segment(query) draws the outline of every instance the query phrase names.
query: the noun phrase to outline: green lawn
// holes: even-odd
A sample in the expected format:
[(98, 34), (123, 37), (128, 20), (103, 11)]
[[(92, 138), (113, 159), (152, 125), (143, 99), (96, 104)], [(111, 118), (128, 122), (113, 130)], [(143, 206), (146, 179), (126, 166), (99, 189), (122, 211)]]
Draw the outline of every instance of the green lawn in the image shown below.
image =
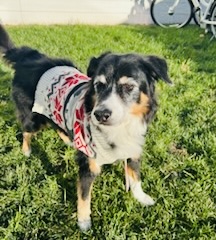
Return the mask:
[(10, 89), (13, 72), (6, 64), (0, 61), (0, 239), (11, 240), (27, 240), (32, 239), (57, 240), (98, 239), (131, 240), (142, 239), (153, 240), (186, 239), (203, 240), (216, 239), (216, 59), (216, 40), (209, 42), (210, 35), (203, 36), (203, 31), (195, 26), (182, 29), (164, 29), (157, 27), (129, 26), (74, 26), (7, 26), (8, 31), (17, 45), (27, 45), (36, 48), (49, 55), (70, 58), (85, 72), (90, 58), (108, 50), (121, 53), (136, 52), (142, 54), (156, 54), (167, 59), (169, 67), (170, 75), (175, 85), (171, 87), (162, 82), (157, 85), (158, 98), (160, 105), (157, 116), (150, 127), (143, 152), (142, 173), (143, 189), (157, 201), (153, 207), (143, 207), (132, 197), (131, 193), (125, 193), (123, 163), (105, 167), (100, 177), (95, 182), (92, 198), (92, 210), (93, 226), (91, 230), (85, 233), (79, 231), (76, 221), (76, 189), (77, 167), (74, 161), (74, 151), (63, 143), (52, 129), (48, 129), (38, 134), (33, 143), (33, 152), (30, 158), (23, 156), (20, 147), (22, 139), (21, 129), (15, 118), (14, 106), (11, 101)]

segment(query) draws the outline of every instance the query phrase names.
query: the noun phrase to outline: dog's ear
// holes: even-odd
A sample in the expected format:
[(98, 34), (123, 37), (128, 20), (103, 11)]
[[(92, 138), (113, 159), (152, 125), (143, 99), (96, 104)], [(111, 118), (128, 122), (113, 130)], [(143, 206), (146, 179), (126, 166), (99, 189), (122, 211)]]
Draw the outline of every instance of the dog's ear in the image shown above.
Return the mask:
[(91, 59), (89, 65), (87, 69), (87, 73), (88, 77), (92, 77), (95, 73), (96, 69), (97, 69), (99, 64), (103, 58), (109, 54), (111, 52), (106, 52), (102, 54), (98, 57), (99, 58), (93, 57)]
[(153, 77), (154, 80), (158, 81), (160, 79), (171, 85), (173, 84), (168, 75), (168, 69), (167, 64), (165, 60), (156, 56), (150, 56), (152, 55), (144, 57), (145, 64), (146, 63), (147, 63), (152, 77)]

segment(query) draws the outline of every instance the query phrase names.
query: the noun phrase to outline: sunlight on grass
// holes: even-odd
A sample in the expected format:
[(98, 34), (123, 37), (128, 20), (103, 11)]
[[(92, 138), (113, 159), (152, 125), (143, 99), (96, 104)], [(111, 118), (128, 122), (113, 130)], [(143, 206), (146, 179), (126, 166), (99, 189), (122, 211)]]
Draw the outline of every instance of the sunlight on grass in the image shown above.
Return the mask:
[(216, 136), (216, 75), (215, 71), (216, 41), (209, 42), (210, 36), (200, 37), (202, 30), (194, 26), (183, 29), (164, 29), (157, 27), (131, 26), (94, 26), (77, 25), (73, 26), (7, 26), (12, 38), (17, 45), (27, 45), (38, 49), (44, 53), (54, 57), (63, 57), (71, 59), (85, 73), (90, 58), (106, 51), (112, 51), (120, 53), (136, 52), (142, 54), (154, 54), (166, 58), (169, 66), (169, 71), (175, 86), (171, 87), (163, 83), (158, 83), (157, 88), (159, 107), (157, 115), (150, 127), (143, 152), (142, 171), (143, 189), (156, 200), (156, 205), (152, 207), (143, 207), (133, 199), (131, 193), (125, 193), (123, 169), (122, 163), (112, 166), (106, 166), (101, 176), (96, 179), (92, 199), (92, 210), (93, 226), (91, 230), (86, 233), (81, 233), (77, 227), (76, 218), (76, 189), (77, 167), (74, 161), (74, 150), (64, 145), (52, 128), (39, 133), (32, 143), (33, 149), (32, 155), (29, 159), (22, 155), (20, 146), (22, 137), (20, 127), (15, 118), (15, 113), (10, 94), (12, 71), (6, 64), (0, 61), (0, 214), (0, 239), (66, 239), (106, 239), (125, 240), (145, 239), (149, 240), (182, 239), (206, 240), (215, 239), (216, 223)]

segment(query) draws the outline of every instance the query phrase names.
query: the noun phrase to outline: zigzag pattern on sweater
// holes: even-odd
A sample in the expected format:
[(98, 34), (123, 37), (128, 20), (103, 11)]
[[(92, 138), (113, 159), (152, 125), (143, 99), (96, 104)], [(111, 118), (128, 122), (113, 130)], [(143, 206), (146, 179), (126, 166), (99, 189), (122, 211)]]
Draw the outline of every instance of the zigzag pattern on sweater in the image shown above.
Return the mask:
[(80, 72), (76, 69), (72, 67), (64, 66), (59, 66), (50, 69), (43, 74), (38, 83), (37, 88), (35, 94), (35, 99), (32, 111), (43, 115), (50, 119), (61, 128), (66, 132), (67, 132), (75, 148), (81, 151), (90, 157), (95, 157), (94, 145), (92, 142), (91, 135), (89, 131), (90, 127), (89, 126), (88, 117), (85, 112), (84, 103), (84, 96), (88, 88), (90, 78)]

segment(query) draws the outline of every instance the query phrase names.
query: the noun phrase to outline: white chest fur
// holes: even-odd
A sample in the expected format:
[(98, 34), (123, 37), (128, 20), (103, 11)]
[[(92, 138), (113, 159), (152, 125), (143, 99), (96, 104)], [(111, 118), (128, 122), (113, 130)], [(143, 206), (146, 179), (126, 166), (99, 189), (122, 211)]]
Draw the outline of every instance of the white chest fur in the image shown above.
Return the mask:
[(117, 160), (121, 160), (131, 158), (139, 158), (142, 152), (142, 148), (144, 143), (144, 137), (147, 128), (146, 123), (143, 123), (140, 118), (130, 116), (126, 121), (121, 124), (117, 126), (101, 126), (100, 129), (91, 124), (91, 129), (93, 141), (96, 146), (96, 150), (97, 154), (96, 159), (95, 159), (98, 165), (109, 164), (113, 163)]

